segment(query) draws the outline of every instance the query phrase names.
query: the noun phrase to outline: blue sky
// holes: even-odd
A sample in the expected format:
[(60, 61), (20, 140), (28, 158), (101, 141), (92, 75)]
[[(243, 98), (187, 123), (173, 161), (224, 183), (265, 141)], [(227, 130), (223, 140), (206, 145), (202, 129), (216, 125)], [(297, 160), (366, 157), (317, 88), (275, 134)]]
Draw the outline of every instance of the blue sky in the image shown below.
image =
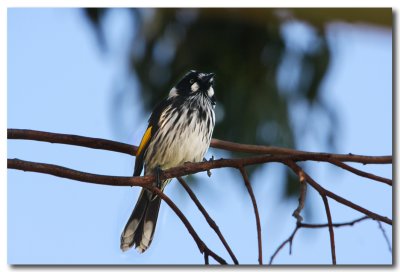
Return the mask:
[[(7, 127), (12, 128), (24, 128), (97, 137), (137, 144), (146, 125), (147, 116), (140, 107), (133, 108), (126, 118), (126, 132), (117, 134), (113, 128), (110, 102), (112, 89), (124, 75), (123, 42), (129, 32), (123, 11), (113, 11), (106, 21), (111, 38), (111, 52), (105, 55), (101, 52), (92, 30), (78, 9), (8, 9), (8, 106)], [(133, 250), (123, 254), (118, 247), (120, 234), (135, 202), (139, 189), (124, 188), (86, 184), (46, 175), (12, 170), (8, 170), (8, 264), (200, 264), (204, 262), (194, 242), (181, 222), (166, 205), (162, 205), (156, 233), (152, 246), (145, 254), (139, 255)], [(392, 155), (392, 32), (336, 24), (329, 27), (330, 41), (334, 49), (334, 59), (322, 87), (324, 100), (334, 106), (339, 115), (338, 153), (355, 153), (370, 155)], [(257, 254), (255, 226), (251, 203), (233, 169), (214, 170), (211, 181), (203, 172), (201, 186), (194, 188), (200, 199), (217, 223), (242, 264), (257, 263)], [(77, 147), (26, 141), (8, 141), (8, 157), (56, 164), (92, 173), (127, 176), (132, 174), (134, 158), (126, 155)], [(254, 175), (254, 189), (258, 202), (263, 230), (264, 262), (268, 261), (276, 247), (289, 236), (294, 226), (291, 214), (296, 205), (296, 199), (282, 201), (283, 188), (278, 184), (281, 165), (272, 164), (263, 168)], [(392, 218), (392, 191), (388, 186), (358, 177), (322, 163), (310, 164), (310, 174), (325, 187), (362, 206)], [(338, 264), (391, 264), (392, 257), (376, 222), (367, 221), (353, 227), (335, 229)], [(291, 256), (285, 248), (276, 259), (275, 264), (330, 264), (328, 229), (315, 230), (300, 230), (295, 239)], [(231, 260), (214, 234), (178, 184), (173, 181), (165, 191), (182, 209), (206, 243), (226, 259)], [(315, 207), (309, 221), (321, 223), (327, 221), (320, 196), (310, 189), (307, 204)], [(330, 200), (333, 220), (339, 222), (355, 219), (362, 215)], [(361, 169), (392, 178), (392, 166), (355, 165)], [(302, 149), (316, 151), (329, 151), (323, 146), (317, 145), (311, 135), (299, 144)], [(317, 130), (325, 125), (323, 118), (315, 118), (310, 129)], [(224, 153), (210, 149), (208, 156), (224, 157)], [(384, 225), (390, 239), (392, 228)], [(141, 99), (136, 95), (129, 99)]]

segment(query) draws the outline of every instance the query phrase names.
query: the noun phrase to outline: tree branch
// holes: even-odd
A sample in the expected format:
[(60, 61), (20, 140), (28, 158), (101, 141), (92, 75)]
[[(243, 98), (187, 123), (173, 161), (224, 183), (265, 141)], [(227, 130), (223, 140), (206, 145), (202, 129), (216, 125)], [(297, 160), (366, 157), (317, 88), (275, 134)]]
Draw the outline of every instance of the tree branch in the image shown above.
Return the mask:
[(323, 200), (326, 212), (328, 222), (328, 226), (330, 237), (331, 252), (332, 262), (333, 265), (336, 265), (336, 256), (335, 245), (334, 232), (332, 224), (332, 219), (329, 204), (328, 200), (326, 196), (321, 194), (321, 196)]
[(328, 201), (327, 197), (327, 193), (328, 191), (318, 184), (299, 166), (294, 162), (292, 161), (287, 161), (286, 164), (292, 169), (294, 173), (298, 175), (299, 179), (309, 183), (314, 189), (318, 191), (323, 200), (327, 217), (328, 221), (329, 230), (330, 238), (331, 250), (332, 262), (335, 266), (336, 262), (335, 243), (334, 237), (334, 234), (331, 215)]
[(108, 176), (92, 174), (78, 171), (67, 168), (49, 164), (31, 162), (14, 159), (8, 159), (7, 164), (8, 168), (54, 175), (59, 177), (91, 183), (97, 184), (119, 186), (139, 186), (147, 188), (155, 193), (166, 202), (182, 221), (189, 232), (192, 236), (198, 246), (201, 253), (203, 254), (212, 256), (215, 260), (222, 264), (226, 264), (226, 261), (209, 249), (199, 237), (187, 219), (175, 204), (160, 190), (152, 185), (154, 177), (150, 180), (143, 177), (128, 177)]
[[(392, 164), (392, 156), (366, 156), (350, 154), (336, 154), (326, 153), (308, 152), (279, 147), (241, 144), (232, 142), (215, 139), (212, 139), (210, 147), (216, 148), (224, 150), (258, 154), (279, 155), (293, 156), (291, 159), (297, 161), (302, 160), (325, 161), (329, 161), (329, 159), (335, 159), (344, 162), (353, 162), (365, 164)], [(10, 139), (31, 140), (74, 145), (91, 148), (100, 149), (123, 153), (131, 155), (135, 155), (137, 150), (137, 146), (117, 142), (109, 140), (73, 135), (22, 129), (7, 129), (7, 138)]]
[[(55, 165), (42, 163), (37, 163), (15, 159), (8, 159), (7, 167), (9, 168), (49, 174), (90, 183), (118, 186), (143, 186), (151, 183), (155, 181), (154, 176), (130, 177), (116, 177), (90, 174)], [(289, 159), (285, 154), (281, 156), (265, 156), (235, 159), (222, 159), (197, 163), (187, 163), (182, 166), (169, 169), (162, 172), (159, 178), (164, 179), (173, 178), (217, 168), (228, 167), (238, 168), (243, 166), (267, 162), (282, 162), (286, 164)], [(327, 196), (342, 204), (369, 216), (374, 219), (392, 225), (392, 220), (384, 216), (374, 213), (323, 188), (306, 174), (308, 184), (325, 192)]]
[(392, 180), (369, 173), (359, 170), (348, 165), (338, 160), (334, 159), (329, 159), (329, 161), (330, 163), (335, 165), (350, 172), (363, 177), (381, 182), (386, 184), (392, 186)]
[(30, 140), (46, 142), (80, 146), (89, 148), (112, 151), (122, 153), (128, 154), (133, 156), (136, 155), (137, 150), (137, 146), (127, 144), (114, 141), (97, 138), (88, 137), (68, 134), (54, 133), (34, 130), (22, 129), (7, 129), (7, 138), (9, 139)]
[(392, 225), (392, 220), (388, 218), (375, 213), (368, 210), (348, 200), (343, 198), (324, 188), (320, 185), (306, 173), (300, 168), (297, 164), (290, 160), (284, 162), (297, 176), (304, 175), (307, 183), (309, 184), (317, 191), (321, 194), (331, 198), (342, 204), (360, 212), (372, 218), (372, 219), (381, 221), (386, 223)]
[(216, 139), (212, 139), (211, 147), (231, 151), (260, 154), (281, 155), (292, 155), (296, 156), (301, 155), (308, 159), (320, 161), (328, 161), (328, 159), (335, 159), (340, 161), (355, 162), (366, 164), (385, 164), (392, 163), (392, 156), (370, 156), (356, 155), (351, 153), (347, 154), (336, 154), (326, 153), (312, 152), (300, 151), (292, 149), (280, 147), (255, 145), (243, 144)]
[[(350, 154), (335, 154), (299, 151), (286, 148), (240, 144), (216, 139), (212, 139), (211, 146), (217, 148), (230, 151), (243, 152), (261, 155), (232, 159), (226, 159), (212, 160), (199, 163), (186, 163), (182, 166), (169, 169), (162, 172), (160, 179), (167, 179), (177, 177), (208, 222), (220, 238), (235, 264), (239, 263), (215, 223), (190, 189), (180, 177), (186, 175), (218, 168), (230, 167), (239, 169), (241, 173), (252, 202), (256, 219), (258, 239), (259, 263), (262, 264), (262, 252), (261, 225), (256, 200), (251, 185), (244, 167), (250, 165), (254, 165), (273, 162), (285, 163), (299, 177), (302, 188), (297, 209), (293, 213), (297, 220), (296, 227), (291, 236), (282, 243), (271, 257), (270, 264), (280, 250), (288, 243), (290, 244), (290, 254), (295, 233), (301, 228), (309, 228), (328, 227), (330, 238), (332, 261), (336, 265), (335, 243), (333, 228), (353, 224), (369, 218), (377, 220), (391, 251), (391, 247), (380, 221), (392, 225), (392, 220), (387, 217), (372, 212), (324, 188), (307, 174), (296, 162), (305, 161), (327, 162), (354, 174), (392, 186), (392, 180), (359, 170), (348, 165), (343, 162), (353, 162), (365, 164), (392, 164), (392, 156), (366, 156)], [(209, 249), (199, 237), (183, 214), (170, 199), (157, 188), (153, 187), (155, 176), (130, 177), (98, 175), (82, 172), (52, 164), (38, 163), (14, 159), (8, 159), (7, 164), (8, 168), (54, 175), (59, 177), (91, 183), (116, 186), (139, 186), (147, 188), (157, 194), (173, 209), (190, 233), (204, 256), (205, 263), (209, 264), (209, 256), (213, 257), (219, 263), (226, 265), (226, 261)], [(137, 146), (102, 139), (65, 134), (54, 133), (32, 130), (8, 129), (8, 139), (17, 139), (32, 140), (66, 144), (124, 153), (135, 156), (137, 150)], [(307, 184), (311, 185), (321, 196), (323, 200), (327, 217), (328, 224), (303, 224), (300, 213), (304, 205)], [(347, 223), (333, 224), (330, 211), (328, 197), (350, 208), (367, 215), (359, 219)]]
[(212, 256), (215, 260), (221, 264), (227, 264), (225, 260), (218, 255), (206, 246), (206, 245), (200, 238), (193, 228), (188, 220), (180, 210), (173, 202), (169, 197), (164, 194), (161, 190), (156, 187), (152, 186), (146, 186), (146, 188), (157, 194), (161, 199), (165, 201), (181, 220), (195, 241), (201, 253), (205, 255), (206, 261), (207, 259), (206, 264), (208, 264), (208, 256)]
[(257, 231), (258, 243), (258, 256), (259, 254), (258, 260), (260, 265), (262, 265), (262, 245), (261, 226), (258, 209), (256, 200), (247, 174), (243, 166), (240, 166), (239, 169), (241, 173), (246, 187), (250, 196), (252, 202), (255, 215)]
[(229, 246), (221, 232), (218, 226), (215, 222), (210, 216), (206, 210), (202, 205), (194, 193), (190, 188), (182, 177), (177, 177), (178, 180), (182, 186), (186, 191), (205, 218), (207, 222), (210, 226), (216, 233), (231, 257), (233, 261), (237, 266), (239, 263), (236, 257)]
[(7, 159), (7, 167), (11, 169), (48, 174), (59, 177), (88, 183), (104, 185), (117, 186), (138, 186), (145, 187), (151, 185), (155, 180), (154, 176), (132, 177), (114, 176), (110, 176), (87, 173), (56, 165), (50, 164), (33, 162), (16, 159)]

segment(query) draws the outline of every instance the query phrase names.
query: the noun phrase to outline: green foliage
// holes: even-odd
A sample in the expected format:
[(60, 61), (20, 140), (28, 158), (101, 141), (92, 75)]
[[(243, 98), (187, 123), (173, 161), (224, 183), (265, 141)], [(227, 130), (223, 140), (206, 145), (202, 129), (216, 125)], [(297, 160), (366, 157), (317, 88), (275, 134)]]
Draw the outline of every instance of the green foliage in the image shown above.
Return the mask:
[[(130, 45), (131, 72), (137, 76), (145, 107), (149, 111), (160, 100), (166, 96), (169, 90), (183, 74), (192, 69), (216, 73), (217, 121), (214, 137), (226, 140), (251, 144), (274, 145), (296, 148), (296, 141), (301, 141), (301, 130), (297, 131), (293, 126), (289, 109), (297, 103), (303, 103), (310, 109), (317, 107), (325, 113), (332, 124), (324, 136), (333, 147), (334, 114), (320, 99), (320, 86), (329, 66), (331, 55), (323, 28), (324, 21), (319, 17), (311, 22), (315, 22), (316, 26), (308, 25), (315, 30), (314, 42), (308, 45), (312, 50), (299, 50), (287, 43), (282, 34), (282, 28), (289, 20), (279, 15), (283, 10), (269, 9), (207, 9), (131, 9), (136, 34)], [(297, 71), (297, 79), (283, 77), (283, 81), (294, 81), (289, 92), (278, 81), (278, 74), (283, 61), (287, 56), (294, 56), (298, 61), (286, 67)], [(106, 11), (101, 9), (87, 9), (86, 14), (97, 30), (98, 37), (102, 37), (101, 19)], [(296, 182), (287, 182), (287, 192), (291, 194), (296, 192)], [(307, 118), (303, 118), (305, 124), (295, 124), (298, 128), (307, 128)], [(311, 16), (302, 10), (293, 10), (304, 17)]]

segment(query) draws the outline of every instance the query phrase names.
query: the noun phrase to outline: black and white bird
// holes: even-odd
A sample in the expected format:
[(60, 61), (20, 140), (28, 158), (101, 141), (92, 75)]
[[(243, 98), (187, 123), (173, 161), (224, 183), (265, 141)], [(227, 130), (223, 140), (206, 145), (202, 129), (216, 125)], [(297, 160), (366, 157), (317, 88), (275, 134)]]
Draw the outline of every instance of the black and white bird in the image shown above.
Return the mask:
[[(216, 103), (213, 86), (214, 78), (214, 73), (202, 73), (191, 70), (170, 90), (169, 95), (154, 108), (149, 119), (148, 125), (137, 151), (134, 172), (133, 176), (140, 176), (144, 166), (144, 175), (157, 175), (160, 171), (179, 166), (187, 162), (202, 162), (209, 147), (215, 123), (215, 115), (214, 110)], [(152, 241), (157, 221), (161, 200), (158, 196), (154, 195), (147, 189), (142, 189), (135, 207), (121, 235), (121, 248), (123, 252), (134, 246), (141, 253), (147, 250)], [(163, 190), (170, 180), (160, 181), (160, 189)]]

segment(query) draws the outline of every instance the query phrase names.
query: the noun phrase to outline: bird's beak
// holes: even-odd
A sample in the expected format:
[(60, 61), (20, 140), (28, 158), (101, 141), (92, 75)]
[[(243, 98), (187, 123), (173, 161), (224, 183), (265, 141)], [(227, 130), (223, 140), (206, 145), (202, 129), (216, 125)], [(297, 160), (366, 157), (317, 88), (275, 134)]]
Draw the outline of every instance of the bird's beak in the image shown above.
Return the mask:
[(213, 82), (215, 75), (214, 73), (208, 73), (210, 74), (206, 74), (202, 79), (203, 81), (209, 83), (213, 83)]

